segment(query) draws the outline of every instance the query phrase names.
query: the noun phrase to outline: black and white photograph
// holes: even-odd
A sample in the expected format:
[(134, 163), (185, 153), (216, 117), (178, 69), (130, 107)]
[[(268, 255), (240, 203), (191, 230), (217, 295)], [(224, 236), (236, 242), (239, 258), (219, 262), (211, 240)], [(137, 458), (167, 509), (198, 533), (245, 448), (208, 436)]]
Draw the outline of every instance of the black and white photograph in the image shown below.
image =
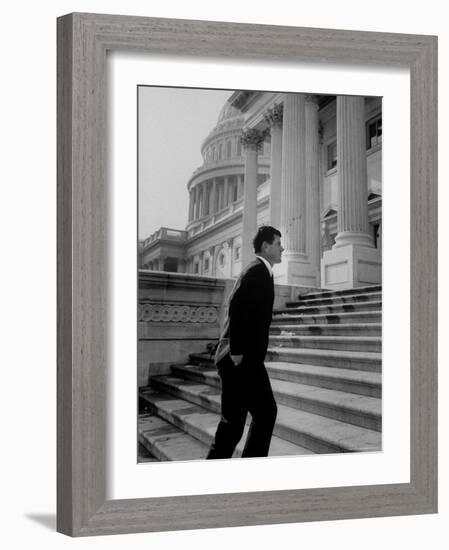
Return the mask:
[(137, 250), (138, 318), (137, 324), (138, 462), (207, 460), (342, 453), (382, 452), (382, 97), (256, 90), (235, 90), (167, 87), (140, 85), (138, 89), (138, 237)]

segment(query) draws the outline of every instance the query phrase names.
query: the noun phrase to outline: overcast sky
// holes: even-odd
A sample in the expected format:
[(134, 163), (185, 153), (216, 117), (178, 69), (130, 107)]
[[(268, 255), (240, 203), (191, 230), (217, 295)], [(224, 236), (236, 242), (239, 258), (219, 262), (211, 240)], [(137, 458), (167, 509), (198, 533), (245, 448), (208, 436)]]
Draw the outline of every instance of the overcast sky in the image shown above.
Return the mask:
[(221, 108), (233, 92), (228, 90), (214, 90), (141, 86), (139, 90), (139, 199), (139, 239), (144, 239), (162, 226), (184, 230), (187, 223), (189, 203), (187, 188), (187, 183), (193, 171), (202, 164), (200, 148), (203, 141), (215, 125)]

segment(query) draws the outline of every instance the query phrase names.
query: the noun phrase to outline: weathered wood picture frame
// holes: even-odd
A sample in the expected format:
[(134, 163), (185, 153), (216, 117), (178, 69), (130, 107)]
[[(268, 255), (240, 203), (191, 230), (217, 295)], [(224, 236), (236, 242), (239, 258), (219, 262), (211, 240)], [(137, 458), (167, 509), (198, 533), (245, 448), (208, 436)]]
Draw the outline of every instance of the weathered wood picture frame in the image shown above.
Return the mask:
[[(429, 36), (288, 27), (75, 13), (58, 18), (58, 455), (57, 530), (68, 535), (77, 536), (237, 526), (430, 513), (437, 512), (437, 37)], [(411, 79), (411, 134), (410, 138), (411, 180), (411, 281), (410, 308), (411, 314), (410, 483), (165, 497), (119, 500), (106, 500), (106, 378), (108, 363), (106, 340), (107, 312), (107, 244), (106, 215), (108, 195), (106, 172), (106, 51), (122, 50), (162, 54), (247, 58), (276, 61), (315, 61), (409, 67)]]

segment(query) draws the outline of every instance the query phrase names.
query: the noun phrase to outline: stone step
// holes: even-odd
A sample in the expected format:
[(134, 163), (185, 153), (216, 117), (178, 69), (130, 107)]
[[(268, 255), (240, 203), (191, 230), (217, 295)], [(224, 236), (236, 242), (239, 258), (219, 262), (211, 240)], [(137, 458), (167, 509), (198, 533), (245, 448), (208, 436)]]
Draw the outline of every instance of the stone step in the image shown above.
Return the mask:
[(221, 385), (220, 377), (215, 366), (202, 366), (191, 364), (185, 365), (171, 365), (172, 374), (187, 381), (193, 381), (199, 383), (206, 384), (209, 386), (220, 389)]
[[(152, 418), (159, 418), (159, 422), (164, 422), (166, 430), (173, 434), (177, 429), (178, 436), (182, 443), (178, 445), (175, 437), (173, 449), (168, 442), (164, 444), (164, 452), (167, 457), (160, 460), (177, 460), (204, 459), (214, 438), (220, 415), (199, 406), (174, 397), (151, 387), (141, 389), (140, 395), (146, 402), (150, 410), (157, 416)], [(294, 456), (310, 454), (315, 452), (303, 446), (278, 437), (273, 435), (270, 446), (269, 456)], [(235, 450), (233, 457), (241, 457), (249, 427), (248, 421), (241, 440)]]
[(152, 455), (151, 455), (149, 451), (139, 442), (138, 443), (138, 463), (158, 462), (157, 461), (159, 460)]
[(271, 327), (278, 325), (292, 324), (311, 325), (315, 324), (320, 325), (327, 324), (331, 325), (359, 323), (368, 323), (379, 324), (382, 320), (382, 315), (380, 311), (340, 313), (335, 313), (331, 314), (327, 313), (315, 314), (313, 315), (296, 313), (295, 310), (285, 312), (287, 313), (274, 312)]
[(330, 367), (304, 364), (297, 364), (282, 362), (266, 362), (265, 365), (268, 373), (271, 379), (279, 379), (314, 386), (372, 397), (380, 398), (382, 394), (382, 375), (377, 372), (367, 372), (334, 367)]
[(206, 445), (188, 435), (180, 429), (159, 417), (152, 414), (140, 414), (138, 420), (138, 433), (139, 443), (145, 447), (148, 451), (160, 461), (186, 460), (205, 459), (208, 450)]
[[(266, 362), (265, 365), (270, 378), (293, 382), (367, 396), (380, 398), (382, 393), (382, 377), (380, 373), (370, 372), (363, 372), (333, 367), (322, 367), (315, 365), (307, 365), (287, 363)], [(172, 366), (173, 374), (181, 378), (207, 384), (219, 388), (221, 384), (217, 369), (213, 366), (184, 365), (186, 366)]]
[[(371, 429), (381, 431), (381, 403), (380, 399), (352, 394), (343, 392), (274, 379), (271, 382), (273, 392), (277, 403), (291, 407)], [(164, 392), (209, 409), (213, 412), (220, 413), (220, 390), (216, 387), (172, 376), (154, 376), (150, 385)]]
[[(214, 366), (214, 362), (213, 355), (211, 358), (210, 354), (206, 353), (195, 353), (193, 354), (189, 354), (189, 363), (193, 365), (195, 365), (207, 367), (212, 367)], [(172, 369), (174, 368), (172, 364)]]
[(372, 285), (370, 286), (362, 287), (344, 290), (333, 291), (331, 290), (326, 290), (314, 291), (298, 296), (298, 299), (315, 299), (342, 296), (361, 294), (374, 293), (382, 291), (382, 285)]
[(292, 334), (284, 334), (279, 335), (270, 335), (269, 341), (269, 345), (278, 348), (316, 349), (354, 351), (358, 351), (381, 352), (381, 337), (359, 336), (300, 336)]
[(280, 348), (270, 347), (267, 352), (266, 361), (271, 362), (278, 362), (297, 363), (309, 365), (318, 365), (326, 367), (335, 367), (362, 371), (377, 372), (381, 373), (381, 353), (375, 352), (342, 351), (338, 350), (295, 349)]
[(280, 380), (272, 379), (271, 384), (277, 403), (290, 407), (358, 426), (364, 427), (372, 430), (381, 431), (382, 423), (381, 400), (377, 398), (358, 395), (341, 391)]
[(382, 328), (381, 323), (362, 323), (358, 324), (348, 323), (342, 324), (312, 324), (308, 325), (290, 324), (272, 324), (270, 328), (270, 334), (275, 335), (283, 335), (292, 334), (297, 336), (306, 335), (341, 336), (359, 335), (370, 336), (381, 336)]
[(364, 312), (372, 311), (381, 312), (382, 306), (382, 302), (377, 300), (375, 301), (369, 302), (346, 304), (338, 304), (310, 306), (301, 306), (278, 309), (274, 311), (273, 316), (281, 314), (285, 315), (298, 314), (310, 315), (313, 314), (333, 314), (338, 313), (361, 312), (366, 313)]
[(286, 305), (287, 308), (302, 306), (316, 306), (321, 305), (344, 304), (355, 304), (364, 303), (372, 301), (382, 301), (382, 292), (372, 292), (374, 293), (360, 294), (352, 294), (344, 296), (339, 296), (323, 297), (310, 299), (305, 296), (300, 298), (296, 301), (287, 302)]
[[(276, 445), (281, 445), (283, 440), (318, 453), (351, 452), (369, 452), (381, 450), (381, 436), (380, 432), (345, 423), (282, 405), (278, 405), (278, 413), (270, 453), (271, 457), (275, 451)], [(146, 401), (153, 413), (179, 427), (184, 431), (208, 445), (212, 442), (220, 416), (200, 406), (195, 405), (161, 392), (150, 387), (141, 389), (140, 395), (142, 399)]]

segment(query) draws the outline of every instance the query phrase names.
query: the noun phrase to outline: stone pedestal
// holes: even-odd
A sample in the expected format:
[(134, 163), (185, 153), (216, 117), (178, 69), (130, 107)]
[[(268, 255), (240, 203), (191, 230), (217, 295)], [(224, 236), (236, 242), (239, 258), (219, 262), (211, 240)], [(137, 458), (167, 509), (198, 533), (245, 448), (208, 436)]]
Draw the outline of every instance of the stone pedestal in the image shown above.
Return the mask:
[(304, 254), (290, 251), (287, 251), (282, 254), (282, 263), (274, 265), (274, 274), (276, 283), (281, 284), (296, 285), (317, 288), (316, 282), (317, 274), (316, 268), (310, 264), (308, 257)]
[(366, 286), (373, 284), (380, 284), (382, 279), (382, 269), (381, 256), (378, 249), (354, 244), (341, 247), (336, 247), (329, 251), (324, 252), (321, 264), (322, 282), (321, 287), (332, 290), (342, 290)]

